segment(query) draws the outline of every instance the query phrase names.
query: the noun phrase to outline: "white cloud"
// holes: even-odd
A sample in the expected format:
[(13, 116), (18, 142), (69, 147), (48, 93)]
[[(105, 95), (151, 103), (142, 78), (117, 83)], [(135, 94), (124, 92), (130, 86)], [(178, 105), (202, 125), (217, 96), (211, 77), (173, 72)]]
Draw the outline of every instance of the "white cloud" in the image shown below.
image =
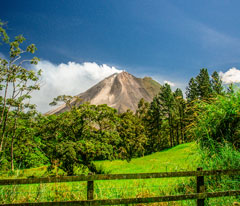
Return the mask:
[(174, 83), (170, 81), (165, 80), (164, 83), (164, 84), (168, 84), (173, 87), (175, 86), (175, 83)]
[(69, 95), (76, 95), (87, 90), (92, 86), (111, 74), (122, 72), (114, 67), (111, 67), (105, 64), (101, 65), (94, 63), (86, 62), (81, 64), (73, 62), (69, 62), (66, 64), (62, 63), (58, 65), (53, 64), (48, 61), (40, 61), (38, 65), (34, 66), (36, 70), (37, 68), (42, 70), (42, 84), (40, 91), (36, 91), (32, 93), (32, 103), (37, 104), (38, 111), (42, 112), (46, 112), (52, 108), (48, 105), (56, 96), (64, 94)]
[(240, 70), (236, 69), (238, 68), (233, 67), (231, 68), (227, 71), (225, 73), (223, 72), (219, 72), (220, 77), (224, 84), (237, 83), (239, 83), (240, 81)]

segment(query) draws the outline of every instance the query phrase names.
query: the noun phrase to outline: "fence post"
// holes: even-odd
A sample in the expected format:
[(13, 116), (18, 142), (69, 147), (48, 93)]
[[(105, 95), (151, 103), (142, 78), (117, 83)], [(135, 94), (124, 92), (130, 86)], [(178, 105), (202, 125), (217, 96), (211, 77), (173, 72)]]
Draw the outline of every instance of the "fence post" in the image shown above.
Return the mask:
[(94, 198), (94, 181), (88, 181), (87, 184), (87, 200), (93, 200)]
[[(197, 176), (197, 193), (204, 193), (205, 191), (204, 180), (204, 176)], [(197, 206), (204, 206), (204, 200), (206, 199), (197, 199)], [(197, 168), (197, 171), (201, 171), (204, 169), (200, 168)]]

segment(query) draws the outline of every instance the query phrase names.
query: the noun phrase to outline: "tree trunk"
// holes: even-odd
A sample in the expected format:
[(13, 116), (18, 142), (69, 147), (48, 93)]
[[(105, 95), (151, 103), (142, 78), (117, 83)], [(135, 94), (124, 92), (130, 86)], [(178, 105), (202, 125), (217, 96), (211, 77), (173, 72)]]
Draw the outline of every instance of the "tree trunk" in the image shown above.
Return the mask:
[(0, 125), (2, 125), (2, 123), (4, 115), (6, 105), (6, 101), (8, 88), (9, 80), (9, 76), (8, 76), (5, 89), (4, 94), (3, 108), (1, 116)]
[(169, 113), (169, 123), (170, 135), (171, 147), (175, 146), (174, 145), (173, 134), (173, 130), (172, 119), (170, 111)]
[(6, 123), (7, 123), (8, 115), (10, 110), (10, 106), (9, 106), (6, 116), (5, 116), (2, 130), (2, 137), (0, 147), (0, 153), (3, 149), (3, 145), (5, 137)]
[(180, 123), (181, 135), (182, 143), (186, 142), (185, 141), (185, 137), (183, 129), (184, 125), (183, 126), (184, 116), (184, 111), (182, 108), (180, 115), (181, 113), (180, 118)]
[(13, 162), (14, 156), (13, 150), (13, 146), (14, 138), (16, 137), (12, 138), (11, 147), (11, 170), (14, 171), (14, 166)]
[(177, 145), (179, 145), (179, 123), (177, 121), (176, 131), (177, 141)]
[(14, 142), (16, 135), (17, 121), (20, 110), (20, 106), (19, 104), (18, 108), (14, 124), (13, 133), (11, 144), (11, 170), (14, 171), (14, 163), (13, 165), (14, 157)]

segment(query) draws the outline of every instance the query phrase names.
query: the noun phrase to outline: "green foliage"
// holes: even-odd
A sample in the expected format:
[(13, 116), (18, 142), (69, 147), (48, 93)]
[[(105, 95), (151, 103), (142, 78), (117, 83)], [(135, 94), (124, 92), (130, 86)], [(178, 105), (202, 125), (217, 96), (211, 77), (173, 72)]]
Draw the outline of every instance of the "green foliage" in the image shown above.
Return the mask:
[[(16, 121), (14, 112), (9, 112), (9, 119), (8, 124), (6, 128), (6, 140), (4, 143), (4, 152), (1, 153), (3, 157), (6, 164), (2, 165), (2, 169), (9, 169), (10, 165), (11, 164), (7, 164), (11, 161), (12, 144), (14, 151), (14, 157), (13, 164), (18, 168), (27, 168), (39, 166), (46, 164), (49, 161), (41, 151), (39, 146), (42, 141), (38, 139), (34, 136), (36, 125), (36, 121), (34, 121), (29, 113), (20, 112)], [(13, 143), (11, 138), (7, 138), (12, 136), (15, 136)], [(15, 121), (17, 126), (15, 129)]]
[(211, 148), (214, 152), (216, 146), (220, 144), (224, 144), (227, 142), (233, 144), (235, 148), (240, 148), (240, 141), (239, 137), (240, 133), (240, 109), (239, 111), (240, 105), (240, 93), (239, 91), (232, 94), (225, 96), (217, 96), (213, 103), (204, 102), (200, 102), (195, 105), (195, 115), (196, 119), (190, 127), (188, 132), (192, 135), (200, 142), (201, 146), (207, 148)]
[(186, 89), (186, 95), (188, 102), (192, 102), (199, 99), (202, 100), (208, 100), (208, 102), (210, 98), (216, 95), (222, 95), (224, 94), (224, 90), (221, 79), (220, 79), (219, 75), (215, 70), (211, 76), (211, 81), (207, 69), (203, 68), (204, 69), (201, 69), (199, 74), (195, 77), (197, 78), (191, 78), (188, 85)]
[(218, 149), (216, 150), (206, 149), (206, 147), (203, 151), (200, 147), (199, 150), (200, 162), (200, 166), (207, 170), (222, 169), (233, 169), (240, 168), (240, 152), (235, 149), (232, 144), (228, 143), (226, 143), (224, 144), (218, 145)]
[(120, 153), (120, 157), (123, 159), (127, 159), (128, 161), (135, 157), (143, 156), (146, 151), (145, 150), (147, 142), (147, 138), (145, 134), (145, 129), (141, 120), (135, 115), (130, 111), (127, 111), (127, 112), (120, 114), (120, 122), (118, 128), (119, 135), (121, 139), (121, 142), (119, 146)]
[(198, 86), (195, 78), (191, 78), (189, 82), (188, 87), (186, 89), (186, 96), (188, 101), (191, 102), (198, 98)]
[(146, 120), (147, 116), (147, 113), (149, 109), (149, 102), (147, 102), (142, 98), (141, 98), (138, 104), (138, 110), (137, 108), (136, 114), (140, 119), (145, 120)]
[[(185, 101), (184, 101), (182, 92), (179, 88), (174, 92), (171, 91), (170, 85), (166, 84), (162, 86), (162, 87), (158, 95), (154, 97), (154, 98), (150, 105), (148, 110), (147, 115), (144, 116), (143, 120), (145, 123), (148, 132), (149, 144), (148, 152), (150, 153), (154, 151), (158, 151), (162, 149), (167, 147), (171, 147), (175, 145), (180, 144), (180, 138), (182, 143), (184, 140), (184, 129), (185, 105)], [(138, 112), (143, 110), (141, 106)]]
[(7, 34), (5, 29), (4, 28), (4, 27), (6, 23), (2, 22), (0, 18), (0, 37), (4, 43), (8, 43), (9, 41), (9, 36)]
[(180, 144), (180, 138), (181, 136), (181, 141), (183, 144), (186, 140), (185, 137), (185, 133), (184, 128), (185, 128), (186, 106), (186, 102), (183, 97), (183, 94), (181, 89), (177, 88), (173, 95), (174, 95), (175, 105), (175, 120), (176, 130), (177, 144)]
[(56, 97), (56, 99), (55, 97), (51, 103), (48, 104), (51, 106), (55, 106), (60, 102), (61, 102), (65, 103), (68, 108), (71, 109), (80, 103), (82, 100), (77, 96), (71, 97), (73, 96), (67, 95), (60, 95)]
[(215, 71), (214, 71), (211, 77), (212, 77), (211, 82), (213, 92), (218, 95), (222, 95), (224, 90), (223, 86), (222, 85), (222, 81), (219, 76), (219, 74)]
[(39, 134), (43, 142), (43, 149), (51, 162), (55, 161), (59, 162), (59, 167), (66, 171), (70, 175), (74, 174), (74, 168), (78, 166), (83, 165), (93, 172), (96, 172), (96, 168), (92, 163), (93, 160), (100, 159), (114, 159), (118, 157), (118, 146), (121, 141), (117, 129), (119, 119), (116, 110), (105, 105), (100, 105), (98, 106), (86, 104), (82, 104), (77, 108), (73, 108), (70, 112), (66, 112), (56, 116), (55, 115), (43, 117), (41, 124), (45, 128), (41, 127)]
[(14, 165), (17, 159), (21, 162), (21, 157), (14, 158), (14, 153), (16, 156), (19, 151), (20, 150), (16, 150), (16, 145), (20, 143), (22, 144), (22, 138), (29, 135), (29, 128), (23, 126), (22, 122), (26, 121), (22, 118), (30, 118), (22, 112), (26, 109), (30, 110), (34, 110), (36, 106), (29, 104), (29, 99), (31, 98), (30, 93), (35, 90), (39, 90), (40, 88), (39, 83), (40, 71), (35, 71), (27, 69), (23, 67), (23, 63), (28, 62), (31, 64), (37, 64), (38, 60), (37, 56), (30, 60), (26, 59), (22, 59), (22, 54), (27, 53), (33, 54), (36, 50), (35, 44), (31, 44), (25, 48), (22, 48), (22, 44), (24, 43), (25, 39), (22, 35), (16, 36), (12, 42), (7, 34), (5, 29), (3, 28), (4, 24), (0, 20), (0, 35), (2, 43), (6, 44), (10, 47), (9, 56), (9, 60), (4, 59), (0, 58), (0, 89), (2, 90), (2, 94), (0, 104), (0, 155), (5, 158), (11, 157), (11, 169), (14, 170)]
[(167, 146), (166, 145), (168, 146), (168, 144), (167, 140), (162, 138), (162, 134), (161, 130), (163, 123), (163, 112), (161, 108), (161, 102), (159, 97), (158, 95), (154, 97), (154, 98), (150, 105), (148, 112), (148, 116), (146, 120), (145, 121), (146, 126), (147, 124), (148, 138), (149, 136), (148, 144), (149, 146), (147, 150), (148, 150), (148, 153), (152, 153), (150, 152), (152, 149), (152, 152), (158, 151), (163, 148)]
[(196, 78), (197, 86), (198, 84), (198, 92), (199, 98), (204, 100), (205, 98), (205, 100), (209, 98), (210, 98), (210, 97), (212, 93), (212, 89), (210, 79), (208, 72), (208, 70), (204, 68), (202, 69), (201, 69), (199, 74)]

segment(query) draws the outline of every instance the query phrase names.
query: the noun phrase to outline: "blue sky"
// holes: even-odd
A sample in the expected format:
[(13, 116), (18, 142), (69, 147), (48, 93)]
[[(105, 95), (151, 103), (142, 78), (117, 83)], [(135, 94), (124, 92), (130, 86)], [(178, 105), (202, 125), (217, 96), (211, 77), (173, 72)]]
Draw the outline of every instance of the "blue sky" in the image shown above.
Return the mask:
[[(191, 77), (196, 76), (201, 68), (208, 68), (209, 72), (218, 71), (226, 72), (233, 67), (240, 68), (240, 0), (203, 0), (199, 1), (193, 0), (110, 0), (22, 0), (1, 1), (0, 14), (0, 19), (8, 22), (7, 27), (8, 34), (12, 37), (18, 34), (23, 34), (29, 43), (35, 43), (38, 49), (36, 55), (45, 61), (54, 65), (65, 64), (72, 62), (82, 64), (86, 62), (95, 62), (99, 65), (105, 64), (120, 70), (125, 70), (137, 76), (151, 76), (161, 83), (165, 80), (174, 82), (176, 86), (184, 88)], [(0, 55), (7, 55), (7, 50), (0, 47)]]

